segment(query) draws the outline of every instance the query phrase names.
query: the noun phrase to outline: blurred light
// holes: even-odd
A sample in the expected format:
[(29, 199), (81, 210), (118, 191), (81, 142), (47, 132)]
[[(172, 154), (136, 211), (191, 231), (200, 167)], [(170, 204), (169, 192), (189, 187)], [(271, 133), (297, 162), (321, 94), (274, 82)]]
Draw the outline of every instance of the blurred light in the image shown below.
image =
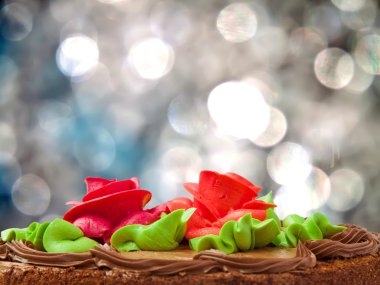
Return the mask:
[(218, 171), (222, 173), (229, 172), (233, 172), (238, 173), (251, 181), (257, 185), (263, 185), (267, 177), (265, 165), (267, 154), (263, 151), (257, 149), (251, 148), (244, 150), (237, 148), (232, 148), (214, 147), (214, 151), (207, 157), (207, 165), (206, 169), (212, 169)]
[(57, 218), (62, 218), (62, 215), (50, 213), (48, 214), (47, 214), (41, 217), (38, 221), (39, 223), (50, 222)]
[(279, 215), (281, 219), (290, 214), (298, 214), (302, 216), (307, 216), (311, 211), (319, 208), (325, 204), (331, 192), (331, 184), (328, 176), (319, 168), (313, 167), (312, 171), (305, 181), (298, 184), (283, 186), (275, 193), (274, 201), (277, 206), (276, 211)]
[(27, 6), (20, 4), (22, 3), (11, 3), (3, 7), (0, 14), (1, 18), (1, 33), (5, 39), (12, 41), (19, 41), (25, 38), (32, 31), (33, 25), (33, 16), (27, 7)]
[(110, 167), (113, 162), (115, 158), (116, 152), (116, 146), (115, 141), (111, 134), (105, 129), (98, 127), (100, 128), (88, 128), (77, 135), (77, 138), (74, 143), (74, 154), (81, 167), (93, 171), (100, 171), (105, 170)]
[(339, 11), (333, 6), (326, 3), (318, 6), (310, 5), (311, 9), (306, 13), (306, 17), (304, 21), (305, 26), (309, 26), (312, 28), (316, 29), (326, 36), (328, 42), (332, 42), (336, 40), (340, 37), (342, 33), (343, 27), (341, 20), (339, 16)]
[(49, 101), (41, 104), (38, 114), (38, 118), (39, 124), (41, 128), (50, 133), (54, 135), (59, 135), (66, 126), (71, 122), (72, 116), (72, 111), (69, 105), (62, 103), (58, 101)]
[(367, 0), (331, 0), (332, 3), (338, 8), (343, 11), (347, 11), (352, 12), (356, 11), (363, 7), (366, 1)]
[[(341, 11), (341, 19), (344, 24), (348, 27), (354, 30), (359, 30), (370, 27), (375, 23), (377, 13), (378, 9), (377, 5), (377, 1), (369, 0), (365, 0), (361, 7), (354, 11)], [(347, 2), (357, 2), (358, 0), (355, 1), (347, 0)]]
[(161, 180), (162, 184), (160, 188), (164, 190), (161, 193), (163, 201), (169, 198), (173, 198), (179, 195), (183, 190), (183, 183), (187, 181), (197, 182), (199, 176), (199, 172), (202, 170), (201, 163), (202, 161), (195, 147), (185, 145), (181, 145), (172, 148), (167, 151), (163, 154), (162, 159), (160, 164)]
[(76, 18), (78, 19), (83, 18), (86, 13), (88, 13), (90, 5), (89, 6), (90, 2), (86, 0), (77, 0), (73, 1), (61, 0), (50, 0), (49, 3), (50, 12), (53, 18), (57, 21), (62, 22), (66, 22)]
[(309, 154), (302, 146), (295, 143), (285, 142), (275, 147), (269, 154), (267, 160), (267, 169), (269, 174), (273, 180), (279, 184), (286, 185), (294, 185), (299, 184), (306, 180), (310, 173), (312, 169), (310, 162), (310, 158)]
[(331, 194), (327, 202), (330, 208), (336, 211), (347, 211), (355, 207), (361, 200), (364, 194), (364, 183), (363, 179), (359, 174), (354, 171), (350, 169), (338, 169), (331, 174), (330, 177), (332, 188)]
[(60, 40), (63, 41), (67, 38), (68, 38), (74, 35), (82, 35), (87, 37), (91, 39), (92, 40), (97, 42), (98, 34), (97, 30), (95, 26), (91, 21), (87, 20), (82, 17), (80, 17), (80, 18), (68, 21), (61, 29), (60, 34)]
[(173, 45), (178, 45), (185, 42), (190, 35), (192, 28), (192, 24), (190, 16), (190, 12), (188, 8), (181, 3), (177, 2), (161, 1), (156, 4), (152, 10), (150, 17), (150, 27), (153, 32), (160, 38), (164, 40), (164, 41)]
[(112, 93), (115, 89), (113, 79), (110, 75), (109, 70), (106, 65), (105, 65), (100, 62), (94, 68), (89, 76), (86, 76), (80, 80), (72, 80), (71, 85), (74, 91), (76, 96), (90, 96), (94, 98), (99, 99), (103, 97)]
[(354, 72), (354, 76), (350, 82), (344, 89), (354, 93), (362, 94), (364, 92), (370, 87), (373, 82), (375, 78), (374, 74), (370, 74), (366, 72), (357, 64), (355, 64)]
[(146, 123), (146, 116), (136, 109), (130, 108), (129, 104), (121, 104), (120, 102), (116, 102), (107, 109), (107, 115), (111, 118), (113, 128), (113, 132), (115, 135), (115, 141), (123, 140), (127, 137), (130, 142), (131, 142), (138, 138), (140, 133), (143, 129)]
[(270, 109), (263, 98), (259, 90), (251, 84), (241, 81), (229, 81), (221, 84), (215, 87), (210, 93), (208, 100), (208, 109), (212, 118), (216, 123), (218, 127), (223, 133), (231, 135), (238, 138), (248, 138), (253, 140), (263, 133), (268, 126), (270, 114)]
[(295, 185), (293, 186), (283, 186), (278, 189), (273, 199), (276, 206), (275, 210), (280, 219), (284, 219), (288, 215), (293, 214), (297, 214), (304, 217), (308, 216), (311, 210), (309, 206), (306, 202), (309, 198), (305, 192), (300, 185)]
[(340, 49), (336, 48), (329, 48), (320, 52), (315, 59), (314, 66), (314, 71), (317, 78), (321, 83), (327, 87), (334, 89), (339, 89), (347, 86), (353, 77), (354, 73), (354, 64), (352, 59), (350, 55), (344, 51)]
[(255, 39), (250, 42), (250, 48), (251, 50), (248, 57), (259, 62), (256, 64), (273, 69), (279, 68), (286, 58), (287, 55), (285, 51), (288, 49), (288, 36), (283, 27), (277, 26), (267, 26), (260, 28), (255, 36)]
[(8, 194), (11, 192), (12, 187), (16, 180), (20, 177), (21, 173), (21, 168), (17, 160), (16, 160), (12, 157), (0, 157), (0, 193), (3, 194), (5, 193)]
[(98, 0), (99, 2), (107, 4), (118, 4), (122, 2), (129, 1), (127, 0)]
[(99, 54), (97, 43), (92, 39), (84, 35), (76, 34), (78, 35), (73, 35), (65, 39), (60, 45), (57, 51), (57, 63), (60, 70), (67, 76), (75, 77), (84, 75), (91, 70), (96, 66), (98, 62)]
[(226, 7), (219, 13), (216, 24), (217, 28), (223, 37), (228, 41), (237, 43), (247, 41), (255, 35), (257, 28), (257, 20), (256, 16), (254, 12), (247, 4), (243, 3), (234, 3)]
[(17, 143), (16, 136), (13, 129), (9, 124), (0, 122), (0, 158), (5, 159), (12, 157), (15, 153), (17, 148)]
[(158, 79), (167, 74), (171, 69), (174, 63), (174, 52), (171, 46), (168, 45), (161, 40), (157, 38), (150, 38), (137, 43), (132, 46), (129, 52), (128, 57), (128, 62), (134, 67), (137, 72), (142, 78), (149, 79)]
[(266, 102), (271, 105), (278, 101), (280, 93), (279, 95), (278, 88), (279, 90), (278, 81), (269, 73), (261, 73), (263, 72), (257, 73), (255, 71), (254, 77), (248, 77), (243, 79), (243, 81), (249, 83), (253, 85), (259, 90), (263, 97)]
[(126, 89), (127, 90), (126, 95), (132, 95), (148, 93), (148, 92), (153, 90), (157, 86), (158, 82), (157, 80), (147, 80), (143, 78), (137, 73), (136, 72), (135, 68), (129, 64), (128, 60), (125, 60), (122, 67), (122, 78), (125, 90)]
[(166, 170), (163, 172), (167, 172), (174, 177), (172, 179), (178, 179), (184, 181), (197, 179), (201, 168), (201, 159), (196, 149), (195, 148), (183, 145), (181, 146), (173, 147), (163, 154), (162, 161), (162, 167)]
[(315, 210), (321, 207), (325, 204), (329, 197), (331, 192), (331, 183), (329, 178), (325, 172), (318, 168), (314, 167), (305, 182), (305, 191), (311, 199), (309, 201), (310, 205), (310, 209)]
[(18, 69), (13, 60), (10, 58), (6, 56), (0, 56), (0, 87), (1, 85), (0, 92), (0, 104), (4, 103), (10, 99), (15, 97), (15, 93), (17, 92), (19, 85), (17, 81)]
[(281, 141), (285, 135), (287, 130), (287, 121), (285, 115), (279, 110), (275, 108), (271, 108), (270, 113), (270, 120), (266, 130), (258, 137), (252, 141), (256, 144), (261, 147), (270, 147), (275, 145)]
[(15, 206), (18, 210), (24, 214), (32, 216), (37, 216), (43, 214), (47, 209), (49, 205), (51, 195), (49, 187), (45, 181), (37, 175), (31, 174), (27, 174), (20, 177), (15, 183), (12, 188), (12, 200)]
[(291, 54), (297, 57), (305, 57), (314, 58), (318, 52), (327, 47), (327, 40), (324, 34), (317, 30), (311, 28), (305, 27), (300, 27), (302, 28), (297, 28), (291, 32), (288, 45), (290, 50)]
[(201, 132), (204, 127), (204, 119), (199, 111), (200, 103), (198, 103), (191, 97), (187, 95), (183, 95), (177, 97), (172, 100), (169, 106), (168, 111), (168, 120), (172, 128), (178, 133), (185, 135), (194, 135)]
[(359, 66), (366, 72), (370, 74), (380, 74), (380, 35), (376, 34), (372, 34), (363, 37), (360, 39), (355, 49), (355, 58)]

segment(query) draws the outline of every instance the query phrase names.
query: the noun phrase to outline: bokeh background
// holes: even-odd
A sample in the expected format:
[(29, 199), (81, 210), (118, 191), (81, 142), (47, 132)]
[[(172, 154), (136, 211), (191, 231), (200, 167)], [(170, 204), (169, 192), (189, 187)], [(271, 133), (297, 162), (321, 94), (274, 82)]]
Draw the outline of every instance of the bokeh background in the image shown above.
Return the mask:
[(177, 196), (187, 195), (181, 184), (186, 181), (197, 181), (201, 169), (237, 172), (263, 188), (263, 194), (273, 190), (280, 217), (293, 213), (307, 215), (312, 211), (324, 211), (334, 223), (355, 223), (380, 231), (380, 78), (380, 39), (378, 5), (376, 0), (286, 1), (248, 1), (196, 0), (192, 1), (120, 0), (19, 0), (1, 2), (0, 14), (0, 229), (13, 226), (24, 227), (32, 221), (51, 220), (67, 211), (66, 201), (79, 200), (85, 191), (84, 177), (91, 176), (124, 179), (137, 175), (143, 187), (153, 192), (152, 206)]

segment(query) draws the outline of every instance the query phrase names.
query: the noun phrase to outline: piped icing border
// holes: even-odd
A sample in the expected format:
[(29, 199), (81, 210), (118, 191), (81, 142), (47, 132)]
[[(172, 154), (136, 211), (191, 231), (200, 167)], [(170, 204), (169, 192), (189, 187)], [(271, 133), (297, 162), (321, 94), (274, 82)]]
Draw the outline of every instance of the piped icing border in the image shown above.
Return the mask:
[(89, 252), (83, 253), (49, 253), (33, 249), (31, 243), (27, 242), (15, 241), (0, 244), (0, 260), (8, 260), (36, 265), (59, 267), (67, 268), (71, 267), (91, 269), (119, 269), (146, 274), (163, 275), (171, 275), (181, 273), (187, 273), (191, 274), (217, 272), (232, 272), (237, 271), (244, 274), (259, 273), (278, 273), (315, 267), (317, 259), (341, 257), (351, 257), (369, 254), (376, 254), (380, 247), (380, 240), (378, 235), (370, 232), (365, 229), (355, 225), (346, 225), (347, 229), (335, 235), (331, 239), (313, 240), (298, 243), (295, 257), (291, 258), (241, 258), (228, 255), (216, 250), (206, 250), (195, 255), (192, 259), (186, 260), (142, 259), (129, 259), (109, 245), (98, 246)]
[(297, 247), (296, 255), (292, 258), (234, 258), (221, 252), (214, 250), (210, 250), (204, 251), (194, 256), (193, 259), (185, 260), (142, 259), (128, 259), (115, 249), (107, 245), (99, 246), (87, 253), (59, 254), (53, 254), (35, 250), (29, 247), (27, 243), (17, 241), (13, 241), (6, 244), (8, 252), (7, 258), (13, 261), (37, 265), (63, 267), (71, 267), (91, 269), (121, 269), (141, 273), (159, 275), (171, 275), (181, 273), (195, 274), (199, 273), (224, 272), (238, 271), (242, 273), (279, 273), (294, 270), (299, 270), (314, 267), (316, 263), (316, 256), (300, 242)]
[(93, 256), (90, 252), (82, 253), (50, 253), (33, 249), (29, 246), (33, 246), (28, 242), (17, 241), (7, 242), (6, 244), (8, 248), (8, 256), (10, 260), (18, 262), (31, 264), (36, 265), (48, 266), (63, 267), (72, 267), (93, 269), (97, 268), (93, 260)]
[(380, 240), (378, 235), (374, 234), (359, 226), (355, 225), (343, 225), (347, 227), (347, 229), (341, 232), (336, 234), (329, 239), (314, 240), (310, 240), (306, 241), (305, 246), (309, 249), (315, 254), (318, 259), (341, 257), (347, 258), (362, 255), (375, 254), (379, 251), (380, 245)]
[(238, 271), (245, 274), (260, 273), (279, 273), (302, 269), (311, 268), (316, 265), (316, 258), (314, 254), (299, 241), (297, 247), (296, 256), (293, 258), (241, 258), (231, 257), (222, 253), (219, 251), (210, 250), (202, 252), (193, 257), (194, 259), (207, 260), (211, 260), (216, 262), (220, 265), (222, 265), (225, 271)]

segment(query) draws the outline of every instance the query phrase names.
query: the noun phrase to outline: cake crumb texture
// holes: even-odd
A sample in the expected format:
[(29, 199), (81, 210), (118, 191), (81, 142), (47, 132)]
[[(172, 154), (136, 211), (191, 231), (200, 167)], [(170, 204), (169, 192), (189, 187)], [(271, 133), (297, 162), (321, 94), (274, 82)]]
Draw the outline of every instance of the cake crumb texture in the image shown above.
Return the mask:
[(0, 284), (14, 285), (33, 284), (87, 284), (91, 285), (110, 284), (147, 284), (151, 285), (166, 284), (170, 285), (179, 284), (201, 284), (208, 285), (213, 284), (217, 285), (226, 284), (298, 284), (302, 285), (313, 284), (348, 284), (352, 285), (359, 284), (380, 284), (380, 255), (369, 255), (348, 259), (339, 259), (324, 261), (318, 261), (316, 267), (302, 271), (291, 272), (278, 274), (242, 274), (238, 272), (226, 273), (215, 273), (191, 275), (191, 274), (167, 276), (146, 275), (120, 270), (99, 270), (35, 266), (26, 264), (11, 262), (0, 262)]
[(278, 274), (242, 274), (237, 272), (227, 273), (220, 272), (214, 273), (193, 275), (189, 274), (182, 275), (164, 276), (147, 275), (119, 270), (99, 270), (35, 266), (26, 264), (11, 262), (0, 262), (0, 284), (50, 284), (54, 285), (63, 284), (145, 284), (153, 285), (160, 284), (203, 284), (207, 285), (236, 284), (333, 284), (380, 284), (380, 255), (369, 255), (348, 259), (339, 259), (324, 261), (318, 261), (315, 268), (302, 271), (290, 272)]

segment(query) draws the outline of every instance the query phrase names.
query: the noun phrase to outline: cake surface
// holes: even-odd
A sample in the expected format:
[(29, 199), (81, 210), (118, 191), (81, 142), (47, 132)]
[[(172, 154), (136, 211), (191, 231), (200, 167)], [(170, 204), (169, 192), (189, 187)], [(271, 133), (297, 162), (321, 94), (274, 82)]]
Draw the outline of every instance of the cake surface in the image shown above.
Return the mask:
[(209, 250), (201, 252), (196, 252), (183, 245), (177, 250), (163, 252), (149, 251), (121, 252), (107, 245), (99, 246), (87, 253), (69, 253), (57, 254), (42, 252), (32, 248), (30, 243), (15, 241), (0, 245), (0, 252), (0, 284), (157, 284), (345, 284), (380, 284), (379, 234), (370, 232), (360, 227), (353, 225), (347, 225), (347, 229), (329, 239), (308, 241), (304, 244), (300, 241), (296, 248), (267, 247), (246, 252), (240, 252), (228, 255), (216, 250)]
[(282, 273), (264, 274), (243, 274), (239, 272), (221, 272), (205, 274), (178, 274), (170, 276), (161, 276), (136, 273), (119, 269), (109, 270), (76, 269), (72, 267), (67, 268), (63, 268), (43, 266), (36, 266), (12, 262), (0, 262), (0, 284), (152, 284), (150, 285), (159, 284), (345, 284), (380, 284), (380, 257), (377, 255), (368, 255), (347, 259), (338, 259), (323, 261), (318, 261), (314, 268), (303, 270)]

